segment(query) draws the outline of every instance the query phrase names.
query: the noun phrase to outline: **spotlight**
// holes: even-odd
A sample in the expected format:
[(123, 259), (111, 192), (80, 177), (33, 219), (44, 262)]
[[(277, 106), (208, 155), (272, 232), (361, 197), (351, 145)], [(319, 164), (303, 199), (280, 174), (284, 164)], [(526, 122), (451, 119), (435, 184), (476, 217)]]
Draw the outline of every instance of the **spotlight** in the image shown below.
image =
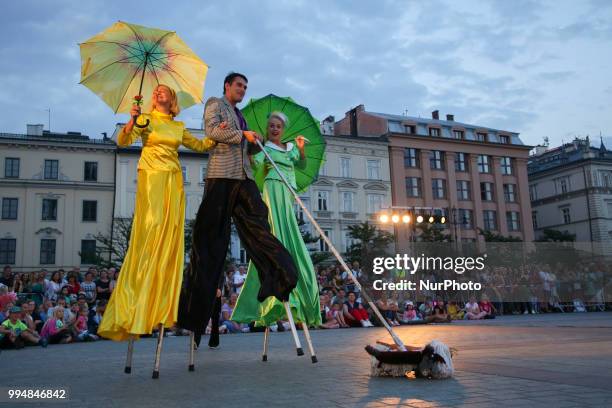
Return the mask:
[(411, 219), (412, 218), (408, 215), (404, 215), (402, 218), (402, 222), (406, 224), (410, 223)]
[(440, 223), (443, 224), (445, 224), (446, 220), (446, 219), (443, 215), (440, 219)]
[(381, 216), (380, 214), (379, 220), (383, 223), (388, 223), (389, 221), (389, 216), (386, 214), (382, 214)]
[(434, 222), (434, 217), (432, 216), (430, 216), (428, 220), (430, 224)]
[(424, 216), (420, 215), (418, 217), (417, 215), (416, 221), (417, 219), (417, 223), (422, 223), (423, 221), (423, 217)]
[(400, 219), (399, 215), (395, 214), (393, 215), (392, 215), (391, 219), (393, 223), (398, 223)]

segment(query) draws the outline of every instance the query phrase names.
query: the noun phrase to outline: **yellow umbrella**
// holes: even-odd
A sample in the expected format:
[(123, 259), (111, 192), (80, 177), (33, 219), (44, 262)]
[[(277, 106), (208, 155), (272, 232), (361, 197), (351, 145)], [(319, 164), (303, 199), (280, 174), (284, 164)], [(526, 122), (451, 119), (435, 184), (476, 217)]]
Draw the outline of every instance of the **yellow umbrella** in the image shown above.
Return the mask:
[(135, 95), (142, 95), (146, 98), (150, 98), (153, 90), (158, 84), (168, 85), (176, 91), (179, 105), (183, 109), (202, 102), (205, 80), (208, 67), (178, 36), (175, 32), (146, 27), (119, 21), (99, 34), (80, 44), (81, 60), (81, 83), (89, 88), (117, 113), (129, 113), (133, 103), (150, 102), (146, 99), (135, 101), (131, 98)]

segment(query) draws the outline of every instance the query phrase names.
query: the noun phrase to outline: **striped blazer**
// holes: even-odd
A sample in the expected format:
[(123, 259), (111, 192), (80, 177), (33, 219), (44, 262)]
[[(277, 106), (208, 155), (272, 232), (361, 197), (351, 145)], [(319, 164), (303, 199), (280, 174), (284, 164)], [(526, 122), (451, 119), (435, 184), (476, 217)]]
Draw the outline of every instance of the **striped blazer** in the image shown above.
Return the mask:
[[(218, 143), (210, 154), (206, 179), (217, 178), (238, 179), (243, 180), (246, 178), (253, 179), (252, 171), (249, 156), (252, 152), (252, 148), (246, 140), (242, 144), (243, 136), (238, 118), (233, 108), (225, 97), (222, 98), (210, 97), (206, 103), (204, 113), (205, 136), (214, 140)], [(224, 130), (219, 127), (221, 122), (226, 122), (227, 126)]]

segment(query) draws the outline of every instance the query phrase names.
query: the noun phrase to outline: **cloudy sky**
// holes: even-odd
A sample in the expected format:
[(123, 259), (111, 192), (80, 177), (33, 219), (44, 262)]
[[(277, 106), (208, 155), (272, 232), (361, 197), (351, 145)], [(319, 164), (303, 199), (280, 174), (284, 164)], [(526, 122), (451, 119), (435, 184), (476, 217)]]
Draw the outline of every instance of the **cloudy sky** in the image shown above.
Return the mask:
[[(79, 131), (98, 138), (101, 132), (112, 132), (114, 124), (127, 118), (114, 112), (86, 88), (79, 85), (80, 63), (78, 44), (119, 20), (176, 31), (210, 66), (204, 96), (220, 95), (224, 75), (231, 70), (243, 72), (249, 77), (249, 98), (273, 93), (291, 97), (309, 108), (319, 120), (333, 114), (339, 120), (349, 108), (362, 103), (371, 111), (429, 117), (431, 110), (455, 114), (455, 120), (520, 132), (525, 143), (535, 145), (548, 135), (552, 145), (588, 134), (598, 142), (601, 131), (612, 149), (612, 2), (607, 0), (561, 1), (348, 1), (163, 1), (150, 0), (143, 2), (72, 0), (37, 1), (5, 2), (0, 19), (0, 34), (4, 40), (0, 47), (0, 132), (25, 133), (26, 123), (44, 123), (47, 129), (47, 109), (51, 107), (51, 128), (55, 131)], [(203, 106), (196, 106), (181, 113), (180, 119), (192, 127), (199, 127)]]

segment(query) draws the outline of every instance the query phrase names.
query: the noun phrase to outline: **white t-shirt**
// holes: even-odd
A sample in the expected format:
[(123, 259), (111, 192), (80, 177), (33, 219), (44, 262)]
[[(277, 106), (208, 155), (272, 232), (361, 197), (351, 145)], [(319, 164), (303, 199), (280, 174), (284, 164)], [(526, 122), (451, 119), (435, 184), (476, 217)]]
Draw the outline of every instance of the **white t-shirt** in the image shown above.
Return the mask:
[[(239, 270), (234, 273), (233, 280), (233, 284), (235, 285), (239, 285), (243, 283), (246, 279), (247, 274), (241, 274)], [(241, 285), (240, 287), (236, 287), (236, 294), (240, 294), (242, 287)]]

